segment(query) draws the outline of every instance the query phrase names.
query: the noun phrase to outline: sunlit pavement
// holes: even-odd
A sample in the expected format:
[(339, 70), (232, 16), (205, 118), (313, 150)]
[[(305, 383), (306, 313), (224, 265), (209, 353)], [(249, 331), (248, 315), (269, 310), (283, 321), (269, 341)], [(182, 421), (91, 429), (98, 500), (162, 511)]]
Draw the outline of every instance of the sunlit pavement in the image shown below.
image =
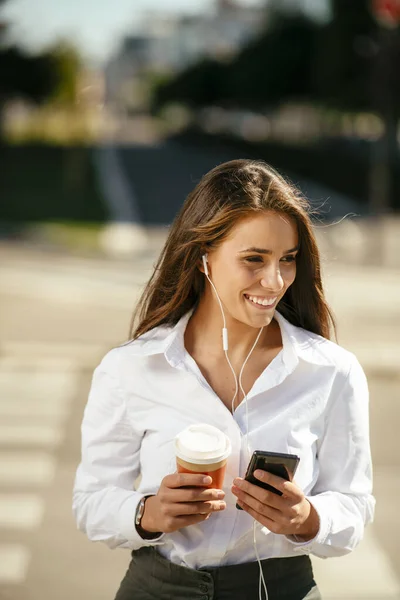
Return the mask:
[[(156, 255), (151, 251), (131, 261), (93, 258), (81, 259), (30, 249), (1, 245), (0, 253), (0, 598), (7, 600), (40, 600), (44, 598), (100, 600), (111, 600), (129, 561), (129, 552), (111, 551), (101, 545), (92, 544), (76, 530), (71, 514), (71, 486), (79, 455), (79, 427), (93, 368), (108, 349), (126, 339), (132, 308)], [(375, 469), (375, 493), (378, 501), (376, 519), (358, 550), (345, 558), (314, 561), (316, 576), (325, 600), (400, 600), (400, 547), (397, 500), (400, 494), (400, 482), (396, 424), (400, 423), (400, 379), (398, 365), (400, 354), (400, 296), (399, 271), (353, 265), (326, 264), (327, 291), (338, 318), (340, 342), (358, 355), (369, 375), (371, 391), (371, 430)]]

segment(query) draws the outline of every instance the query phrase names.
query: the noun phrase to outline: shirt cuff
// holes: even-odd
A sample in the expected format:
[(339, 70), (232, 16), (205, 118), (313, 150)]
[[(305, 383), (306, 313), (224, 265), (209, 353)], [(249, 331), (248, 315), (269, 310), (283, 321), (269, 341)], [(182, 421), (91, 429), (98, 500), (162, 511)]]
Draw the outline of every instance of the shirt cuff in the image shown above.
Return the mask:
[(284, 536), (293, 545), (296, 552), (307, 554), (311, 553), (316, 546), (326, 543), (328, 537), (332, 526), (332, 520), (330, 516), (330, 511), (325, 498), (315, 496), (313, 497), (307, 497), (307, 499), (314, 508), (319, 518), (319, 530), (315, 537), (307, 541), (302, 541), (301, 536), (291, 535)]
[(147, 495), (134, 492), (127, 498), (122, 505), (119, 512), (119, 530), (121, 535), (130, 542), (133, 543), (135, 548), (139, 548), (143, 546), (161, 545), (165, 542), (161, 540), (166, 535), (163, 533), (155, 539), (146, 539), (141, 537), (135, 526), (135, 517), (136, 509), (141, 499)]

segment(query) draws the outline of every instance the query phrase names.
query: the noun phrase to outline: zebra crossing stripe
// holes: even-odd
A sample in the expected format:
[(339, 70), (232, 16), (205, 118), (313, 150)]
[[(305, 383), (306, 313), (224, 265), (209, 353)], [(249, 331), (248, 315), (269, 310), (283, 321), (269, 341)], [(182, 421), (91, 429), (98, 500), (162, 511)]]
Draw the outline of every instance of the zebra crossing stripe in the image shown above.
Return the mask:
[(2, 529), (23, 530), (27, 530), (37, 528), (40, 524), (42, 520), (44, 512), (44, 501), (38, 494), (30, 494), (0, 493), (0, 526)]
[(30, 551), (26, 546), (19, 544), (4, 544), (0, 543), (0, 584), (15, 584), (22, 583), (25, 579), (30, 560)]
[(24, 452), (0, 451), (0, 485), (5, 486), (26, 487), (30, 485), (37, 486), (45, 486), (50, 484), (54, 477), (55, 471), (55, 458), (46, 452)]
[(58, 424), (64, 420), (69, 413), (70, 403), (59, 399), (55, 403), (54, 398), (45, 398), (37, 399), (33, 402), (28, 402), (24, 399), (12, 397), (12, 403), (5, 399), (0, 398), (0, 418), (3, 423), (8, 418), (29, 419), (34, 418), (42, 422), (48, 422)]
[(54, 448), (58, 446), (63, 441), (64, 435), (63, 428), (58, 426), (33, 422), (32, 424), (18, 422), (0, 425), (0, 441), (2, 446), (15, 446), (22, 447), (34, 445), (39, 447)]

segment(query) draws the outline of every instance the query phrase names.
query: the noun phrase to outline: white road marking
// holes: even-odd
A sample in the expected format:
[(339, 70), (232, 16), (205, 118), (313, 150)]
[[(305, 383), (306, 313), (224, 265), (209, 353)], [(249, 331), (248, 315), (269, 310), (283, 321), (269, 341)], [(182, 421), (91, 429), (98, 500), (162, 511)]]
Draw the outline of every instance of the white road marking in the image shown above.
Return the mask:
[(96, 306), (111, 308), (131, 308), (135, 299), (135, 291), (144, 287), (147, 278), (145, 275), (136, 285), (115, 282), (110, 286), (110, 281), (86, 277), (79, 278), (75, 275), (69, 277), (65, 274), (25, 271), (22, 273), (21, 268), (17, 271), (10, 267), (2, 266), (0, 270), (2, 285), (2, 294), (37, 298), (42, 300), (44, 298), (62, 304), (70, 304)]
[(26, 546), (15, 544), (0, 544), (0, 584), (15, 584), (22, 583), (25, 579), (30, 560), (30, 552)]
[(381, 600), (398, 600), (400, 593), (400, 584), (387, 557), (373, 533), (373, 528), (370, 527), (366, 529), (364, 540), (354, 552), (342, 557), (322, 560), (312, 556), (313, 567), (315, 578), (324, 600), (349, 600), (375, 598)]
[(59, 398), (56, 403), (53, 398), (46, 398), (36, 399), (32, 402), (25, 399), (17, 398), (8, 399), (0, 397), (0, 418), (3, 423), (5, 417), (20, 418), (35, 418), (41, 421), (42, 423), (48, 421), (52, 423), (57, 424), (64, 420), (68, 415), (71, 403), (66, 401), (60, 402)]
[[(49, 485), (54, 477), (56, 466), (56, 458), (51, 453), (62, 440), (64, 435), (63, 423), (67, 417), (77, 389), (78, 377), (76, 373), (77, 361), (60, 357), (40, 358), (34, 353), (25, 357), (15, 356), (2, 356), (0, 360), (0, 485), (3, 489), (0, 495), (0, 530), (15, 532), (26, 532), (40, 527), (45, 509), (45, 502), (41, 495), (31, 491)], [(0, 585), (20, 585), (26, 580), (31, 554), (29, 548), (21, 544), (0, 542)], [(42, 447), (40, 451), (20, 451), (27, 446)], [(17, 492), (22, 488), (31, 489), (29, 493)]]
[[(0, 416), (2, 425), (14, 424), (12, 419), (18, 418), (21, 424), (23, 418), (35, 419), (37, 423), (47, 427), (59, 425), (67, 416), (77, 388), (77, 375), (73, 372), (57, 372), (48, 367), (48, 372), (42, 372), (34, 368), (21, 368), (15, 369), (10, 367), (6, 368), (2, 367), (0, 359)], [(43, 433), (45, 439), (53, 438), (53, 434)], [(7, 430), (4, 434), (9, 441), (11, 434)], [(15, 430), (16, 439), (20, 439), (19, 432)], [(0, 436), (0, 444), (3, 438), (3, 432)], [(35, 421), (30, 421), (30, 425), (35, 425)], [(30, 434), (35, 437), (35, 433)]]
[(3, 446), (17, 445), (22, 447), (31, 445), (35, 445), (48, 448), (56, 448), (63, 440), (64, 436), (63, 429), (57, 426), (45, 424), (37, 423), (24, 424), (19, 422), (11, 424), (0, 424), (0, 444)]
[(57, 399), (64, 398), (70, 399), (73, 395), (76, 389), (76, 377), (74, 373), (64, 372), (55, 372), (51, 370), (45, 371), (34, 369), (5, 369), (4, 365), (0, 365), (0, 399), (4, 401), (9, 401), (13, 398), (18, 397), (23, 397), (26, 401), (39, 399), (44, 397)]
[(59, 374), (64, 376), (75, 373), (77, 368), (81, 369), (85, 368), (91, 370), (103, 357), (106, 352), (112, 348), (107, 343), (99, 344), (92, 344), (68, 342), (55, 343), (32, 341), (6, 341), (0, 344), (0, 349), (3, 354), (0, 358), (0, 369), (9, 372), (32, 369), (45, 373)]
[(6, 529), (20, 530), (33, 529), (38, 527), (42, 520), (44, 512), (44, 502), (42, 498), (35, 494), (6, 494), (0, 494), (0, 527)]
[(2, 451), (0, 454), (0, 485), (15, 486), (23, 487), (24, 486), (44, 486), (50, 484), (54, 476), (55, 470), (55, 460), (50, 454), (43, 452), (11, 452)]

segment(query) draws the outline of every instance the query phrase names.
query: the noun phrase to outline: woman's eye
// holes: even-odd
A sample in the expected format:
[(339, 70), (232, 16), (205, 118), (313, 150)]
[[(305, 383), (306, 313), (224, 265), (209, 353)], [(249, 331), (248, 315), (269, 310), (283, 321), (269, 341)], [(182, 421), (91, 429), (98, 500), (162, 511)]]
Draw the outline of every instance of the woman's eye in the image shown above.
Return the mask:
[[(248, 256), (250, 257), (245, 257), (245, 262), (252, 263), (262, 263), (264, 262), (262, 257), (260, 256)], [(281, 261), (284, 262), (288, 263), (292, 263), (296, 260), (296, 256), (295, 255), (291, 255), (282, 258)]]
[(262, 257), (258, 256), (250, 256), (245, 258), (246, 261), (252, 263), (261, 262), (263, 261)]

